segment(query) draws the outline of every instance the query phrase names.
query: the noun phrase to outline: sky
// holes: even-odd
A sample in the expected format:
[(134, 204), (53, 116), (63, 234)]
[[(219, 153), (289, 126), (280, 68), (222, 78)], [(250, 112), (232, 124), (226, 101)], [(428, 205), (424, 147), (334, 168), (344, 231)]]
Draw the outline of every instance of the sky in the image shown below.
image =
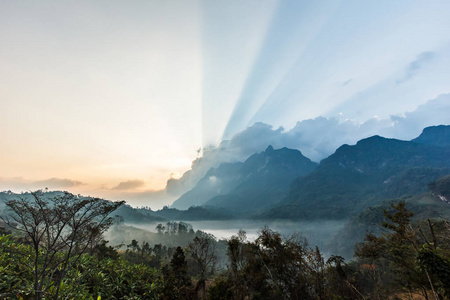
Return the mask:
[(131, 205), (144, 205), (156, 208), (169, 204), (201, 178), (208, 169), (226, 161), (243, 160), (254, 152), (262, 151), (270, 144), (295, 148), (317, 162), (333, 153), (338, 146), (375, 134), (411, 140), (426, 126), (450, 123), (450, 1), (299, 1), (295, 0), (199, 1), (26, 1), (0, 0), (0, 190), (24, 191), (47, 187), (116, 200), (126, 199)]

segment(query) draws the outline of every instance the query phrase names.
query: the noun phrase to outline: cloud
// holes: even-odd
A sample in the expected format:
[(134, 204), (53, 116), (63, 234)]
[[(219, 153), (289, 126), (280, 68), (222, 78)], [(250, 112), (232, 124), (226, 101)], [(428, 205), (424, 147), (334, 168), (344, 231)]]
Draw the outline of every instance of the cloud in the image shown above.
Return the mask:
[(376, 134), (388, 137), (409, 140), (418, 136), (424, 127), (442, 124), (450, 124), (450, 94), (444, 94), (418, 107), (413, 111), (387, 118), (373, 117), (362, 123), (356, 121), (339, 118), (329, 118), (321, 117), (300, 121), (291, 129), (286, 131), (283, 127), (275, 128), (268, 124), (259, 122), (236, 134), (229, 140), (223, 142), (217, 147), (210, 147), (203, 150), (203, 156), (193, 161), (191, 169), (179, 179), (170, 178), (166, 186), (168, 194), (174, 196), (179, 195), (193, 188), (198, 181), (203, 177), (210, 168), (219, 166), (223, 162), (243, 161), (254, 153), (263, 151), (268, 145), (272, 145), (275, 149), (286, 147), (300, 150), (305, 156), (317, 162), (333, 153), (339, 147), (344, 144), (354, 144), (359, 140)]
[(21, 177), (13, 177), (11, 178), (0, 178), (0, 188), (2, 189), (18, 191), (34, 190), (47, 188), (52, 189), (64, 189), (84, 185), (86, 184), (80, 181), (64, 178), (51, 178), (43, 180), (32, 180)]
[(397, 80), (396, 84), (400, 84), (409, 80), (414, 77), (419, 70), (426, 64), (432, 60), (436, 55), (434, 52), (428, 51), (429, 52), (424, 52), (418, 55), (418, 57), (407, 66), (404, 77), (401, 79)]
[(351, 78), (342, 83), (340, 83), (341, 86), (345, 86), (352, 82), (353, 80), (353, 78)]
[(388, 137), (410, 140), (418, 136), (421, 132), (423, 128), (430, 126), (443, 124), (446, 125), (450, 125), (450, 94), (443, 94), (424, 104), (419, 106), (414, 111), (403, 113), (405, 115), (391, 116), (391, 120), (394, 122), (393, 126), (384, 128), (380, 132), (381, 135)]
[(143, 186), (145, 183), (144, 181), (135, 179), (137, 180), (130, 180), (123, 182), (121, 182), (116, 186), (111, 189), (115, 190), (130, 190), (138, 188)]
[(145, 206), (149, 207), (153, 210), (160, 209), (164, 206), (168, 206), (172, 204), (178, 197), (168, 194), (166, 189), (158, 190), (144, 190), (140, 191), (126, 190), (112, 190), (110, 189), (108, 194), (107, 199), (112, 200), (126, 200), (127, 204), (136, 207)]
[(75, 180), (67, 179), (55, 178), (51, 178), (49, 179), (37, 181), (34, 181), (33, 184), (34, 185), (51, 188), (57, 189), (60, 188), (65, 188), (79, 186), (84, 184), (83, 182)]

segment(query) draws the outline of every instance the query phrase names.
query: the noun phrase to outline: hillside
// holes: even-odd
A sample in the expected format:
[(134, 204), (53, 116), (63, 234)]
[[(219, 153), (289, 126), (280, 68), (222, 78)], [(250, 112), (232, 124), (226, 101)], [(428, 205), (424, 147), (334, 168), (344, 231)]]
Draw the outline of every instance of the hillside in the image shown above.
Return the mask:
[[(393, 139), (389, 139), (378, 136), (374, 136), (363, 140), (352, 146), (346, 145), (341, 146), (334, 154), (322, 161), (317, 169), (308, 176), (296, 179), (292, 185), (288, 196), (277, 206), (258, 216), (260, 218), (319, 219), (317, 218), (334, 219), (347, 218), (360, 212), (367, 207), (375, 205), (386, 199), (392, 199), (419, 194), (427, 191), (427, 184), (450, 173), (450, 148)], [(421, 135), (423, 140), (431, 140), (426, 138), (427, 130)]]
[[(389, 210), (391, 201), (385, 201), (379, 205), (368, 207), (360, 213), (352, 218), (338, 234), (329, 242), (328, 251), (347, 258), (351, 258), (354, 254), (354, 247), (355, 243), (362, 242), (366, 234), (370, 232), (377, 234), (381, 232), (379, 226), (385, 218), (383, 213), (383, 209)], [(406, 206), (408, 210), (414, 213), (412, 220), (414, 221), (430, 219), (450, 219), (450, 204), (442, 199), (441, 194), (433, 191), (422, 194), (401, 199), (406, 202)], [(445, 182), (445, 189), (450, 189), (450, 181), (444, 181), (443, 178), (436, 180), (442, 188)]]
[(450, 125), (441, 125), (437, 126), (432, 126), (425, 128), (420, 136), (412, 140), (412, 142), (431, 145), (446, 147), (450, 147)]
[(292, 182), (296, 178), (307, 175), (316, 168), (317, 164), (302, 155), (300, 151), (284, 148), (276, 150), (269, 146), (265, 152), (251, 156), (244, 164), (248, 170), (251, 170), (243, 181), (227, 194), (217, 196), (206, 202), (203, 206), (209, 208), (219, 208), (232, 214), (232, 215), (244, 217), (259, 212), (283, 199), (287, 193)]

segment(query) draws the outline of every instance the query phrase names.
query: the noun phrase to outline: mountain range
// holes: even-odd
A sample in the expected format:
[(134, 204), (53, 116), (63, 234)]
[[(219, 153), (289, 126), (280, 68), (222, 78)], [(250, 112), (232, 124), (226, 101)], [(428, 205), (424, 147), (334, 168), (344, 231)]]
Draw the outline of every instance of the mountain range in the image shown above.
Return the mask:
[[(300, 151), (286, 148), (276, 149), (269, 145), (264, 152), (254, 154), (243, 162), (224, 163), (215, 168), (211, 168), (201, 180), (189, 191), (184, 194), (169, 207), (154, 212), (148, 208), (134, 209), (126, 204), (115, 212), (129, 222), (160, 222), (166, 220), (204, 220), (247, 219), (334, 220), (351, 219), (371, 207), (380, 205), (386, 201), (415, 196), (430, 192), (437, 201), (446, 205), (450, 205), (450, 126), (441, 125), (425, 128), (420, 136), (410, 141), (405, 141), (374, 136), (361, 140), (354, 145), (342, 145), (331, 155), (318, 164), (303, 155)], [(10, 192), (1, 192), (0, 200), (8, 200), (19, 195)], [(4, 209), (2, 201), (0, 201), (0, 211)], [(62, 192), (49, 192), (48, 196)], [(27, 197), (28, 193), (20, 195)]]
[(243, 162), (221, 164), (218, 168), (211, 168), (193, 189), (183, 195), (173, 203), (172, 208), (186, 209), (191, 206), (201, 206), (211, 209), (220, 209), (224, 212), (236, 216), (246, 216), (262, 211), (274, 204), (287, 194), (291, 183), (294, 179), (308, 175), (319, 165), (304, 156), (300, 151), (286, 148), (275, 150), (269, 145), (265, 151), (251, 156)]
[(425, 128), (420, 136), (410, 141), (405, 141), (374, 136), (361, 140), (355, 145), (342, 145), (330, 156), (318, 164), (303, 156), (300, 151), (284, 148), (275, 150), (270, 146), (263, 152), (252, 155), (245, 162), (227, 163), (210, 169), (194, 188), (183, 195), (173, 203), (172, 208), (187, 209), (192, 206), (201, 206), (206, 209), (214, 209), (237, 218), (290, 219), (344, 219), (359, 213), (368, 207), (379, 204), (385, 199), (395, 199), (427, 192), (429, 183), (450, 174), (450, 126), (441, 125)]

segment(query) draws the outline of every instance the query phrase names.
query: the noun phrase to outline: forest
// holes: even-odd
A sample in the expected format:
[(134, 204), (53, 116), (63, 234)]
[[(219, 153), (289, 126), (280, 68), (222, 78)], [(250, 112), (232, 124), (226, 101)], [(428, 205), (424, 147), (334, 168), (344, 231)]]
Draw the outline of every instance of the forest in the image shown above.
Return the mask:
[(124, 202), (112, 202), (96, 198), (85, 198), (67, 193), (46, 199), (40, 191), (35, 191), (32, 199), (15, 199), (7, 201), (1, 224), (0, 249), (0, 299), (244, 299), (450, 299), (450, 222), (444, 219), (413, 219), (413, 214), (403, 200), (393, 201), (387, 208), (381, 208), (384, 220), (366, 233), (365, 241), (354, 244), (354, 257), (347, 261), (340, 255), (324, 255), (317, 246), (309, 245), (307, 240), (299, 235), (284, 236), (266, 227), (261, 229), (258, 238), (249, 240), (243, 230), (226, 240), (219, 240), (207, 233), (193, 230), (189, 224), (181, 222), (160, 223), (155, 230), (172, 242), (166, 245), (134, 240), (128, 245), (111, 246), (104, 238), (104, 232), (122, 221), (114, 213)]

